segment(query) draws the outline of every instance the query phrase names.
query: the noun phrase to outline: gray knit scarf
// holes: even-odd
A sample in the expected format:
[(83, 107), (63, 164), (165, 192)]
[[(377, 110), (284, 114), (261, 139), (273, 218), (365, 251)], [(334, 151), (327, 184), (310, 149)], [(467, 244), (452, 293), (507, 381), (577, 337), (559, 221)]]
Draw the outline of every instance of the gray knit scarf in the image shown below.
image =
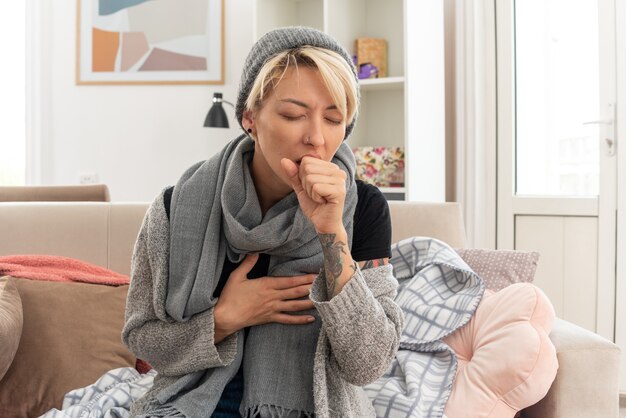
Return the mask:
[[(294, 192), (276, 203), (263, 217), (249, 168), (254, 152), (254, 142), (244, 134), (231, 142), (216, 156), (187, 170), (175, 186), (172, 199), (170, 222), (170, 259), (166, 311), (176, 321), (185, 322), (195, 314), (211, 308), (218, 302), (213, 296), (220, 277), (225, 258), (238, 263), (249, 253), (270, 254), (269, 276), (289, 276), (321, 272), (323, 265), (321, 246), (313, 226), (300, 209)], [(313, 362), (320, 324), (319, 314), (313, 310), (305, 313), (316, 315), (317, 321), (307, 325), (292, 326), (273, 323), (250, 328), (244, 342), (243, 331), (238, 332), (237, 357), (230, 365), (187, 375), (158, 395), (158, 399), (188, 416), (210, 416), (218, 402), (224, 387), (236, 373), (243, 360), (244, 392), (240, 413), (245, 417), (314, 416), (313, 383)], [(351, 244), (354, 212), (357, 202), (354, 156), (344, 141), (332, 161), (348, 174), (346, 199), (343, 220)]]

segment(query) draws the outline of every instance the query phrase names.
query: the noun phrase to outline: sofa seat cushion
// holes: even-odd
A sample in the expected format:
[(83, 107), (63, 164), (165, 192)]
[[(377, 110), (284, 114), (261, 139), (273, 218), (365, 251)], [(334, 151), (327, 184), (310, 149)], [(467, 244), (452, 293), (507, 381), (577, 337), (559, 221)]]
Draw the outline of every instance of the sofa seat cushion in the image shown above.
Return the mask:
[(457, 355), (459, 361), (455, 380), (445, 411), (446, 416), (457, 418), (513, 418), (518, 411), (537, 402), (546, 395), (556, 375), (558, 365), (555, 348), (549, 337), (555, 314), (554, 309), (544, 293), (533, 284), (519, 283), (507, 287), (496, 293), (487, 290), (472, 319), (466, 325), (444, 339)]
[(4, 378), (0, 383), (0, 417), (33, 417), (41, 415), (53, 407), (61, 409), (63, 396), (71, 390), (84, 387), (94, 382), (107, 371), (121, 367), (133, 367), (136, 359), (121, 342), (121, 331), (123, 327), (127, 285), (117, 287), (71, 282), (50, 282), (25, 279), (13, 279), (22, 300), (24, 322), (22, 335), (16, 355)]

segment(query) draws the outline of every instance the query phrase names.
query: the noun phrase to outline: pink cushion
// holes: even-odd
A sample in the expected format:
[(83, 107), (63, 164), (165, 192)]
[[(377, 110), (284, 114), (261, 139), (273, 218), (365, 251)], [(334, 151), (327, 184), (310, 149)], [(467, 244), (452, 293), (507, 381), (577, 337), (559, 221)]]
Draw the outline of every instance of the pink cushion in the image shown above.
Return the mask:
[(487, 290), (471, 321), (443, 340), (457, 353), (459, 361), (457, 372), (452, 391), (445, 409), (445, 416), (452, 418), (512, 418), (520, 410), (536, 403), (546, 395), (556, 375), (558, 367), (555, 347), (549, 339), (549, 335), (555, 315), (554, 309), (544, 293), (537, 287), (528, 283), (518, 283), (507, 287), (496, 293)]

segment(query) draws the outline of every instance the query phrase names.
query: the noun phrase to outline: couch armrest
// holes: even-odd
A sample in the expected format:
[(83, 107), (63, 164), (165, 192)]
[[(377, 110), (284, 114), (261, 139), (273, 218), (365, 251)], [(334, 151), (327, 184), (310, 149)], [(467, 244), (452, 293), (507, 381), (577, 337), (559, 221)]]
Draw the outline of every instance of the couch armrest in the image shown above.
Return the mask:
[(619, 372), (620, 350), (618, 346), (598, 335), (564, 320), (556, 318), (550, 337), (556, 348), (559, 367), (556, 378), (546, 396), (538, 403), (524, 410), (522, 416), (528, 418), (617, 418), (619, 414)]

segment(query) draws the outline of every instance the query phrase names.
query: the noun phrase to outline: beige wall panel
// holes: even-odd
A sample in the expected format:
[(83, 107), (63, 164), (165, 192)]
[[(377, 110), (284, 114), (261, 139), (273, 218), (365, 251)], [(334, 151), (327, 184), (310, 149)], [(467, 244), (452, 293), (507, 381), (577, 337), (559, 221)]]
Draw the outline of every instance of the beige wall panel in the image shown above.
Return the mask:
[(539, 260), (534, 283), (544, 291), (553, 304), (558, 316), (564, 318), (564, 277), (563, 273), (564, 256), (564, 223), (562, 217), (542, 216), (523, 216), (517, 215), (515, 219), (515, 248), (519, 250), (536, 251), (541, 254)]
[(565, 255), (563, 267), (564, 277), (564, 318), (593, 332), (596, 332), (597, 290), (597, 250), (598, 246), (597, 239), (598, 234), (597, 217), (564, 217), (564, 251)]

